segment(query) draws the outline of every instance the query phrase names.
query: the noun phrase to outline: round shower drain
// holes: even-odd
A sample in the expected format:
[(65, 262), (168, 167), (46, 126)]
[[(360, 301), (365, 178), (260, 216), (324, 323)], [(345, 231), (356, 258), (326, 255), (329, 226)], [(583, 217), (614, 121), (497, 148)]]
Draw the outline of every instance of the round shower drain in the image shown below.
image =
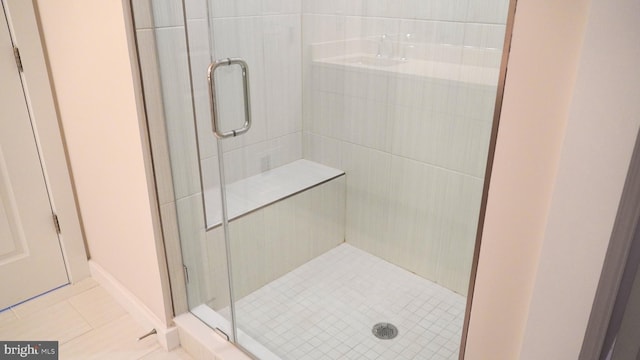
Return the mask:
[(392, 339), (396, 337), (398, 333), (397, 327), (392, 324), (388, 323), (379, 323), (373, 326), (372, 332), (377, 338), (382, 339)]

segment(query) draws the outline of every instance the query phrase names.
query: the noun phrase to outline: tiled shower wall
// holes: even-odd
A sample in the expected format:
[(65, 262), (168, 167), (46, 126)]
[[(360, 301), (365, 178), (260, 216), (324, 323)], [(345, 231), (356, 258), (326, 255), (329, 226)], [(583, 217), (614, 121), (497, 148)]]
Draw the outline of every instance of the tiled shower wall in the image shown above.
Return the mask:
[[(248, 135), (227, 142), (223, 149), (227, 168), (227, 181), (232, 182), (302, 158), (301, 76), (300, 41), (300, 1), (218, 1), (186, 0), (184, 10), (180, 0), (133, 0), (133, 6), (147, 111), (152, 141), (166, 245), (174, 264), (170, 264), (172, 283), (184, 283), (180, 253), (189, 269), (189, 303), (199, 304), (229, 292), (215, 287), (221, 284), (215, 281), (218, 274), (226, 271), (226, 263), (205, 249), (211, 248), (205, 229), (199, 170), (201, 166), (205, 187), (217, 186), (218, 182), (217, 148), (211, 128), (206, 73), (211, 60), (231, 56), (245, 58), (250, 65), (253, 126)], [(230, 98), (230, 106), (222, 108), (222, 118), (242, 119), (241, 102)], [(240, 83), (239, 79), (222, 76), (219, 95), (225, 100), (227, 88), (232, 93)], [(179, 301), (178, 312), (187, 311), (185, 301)], [(216, 37), (210, 36), (209, 14)]]
[[(207, 7), (205, 1), (197, 2), (200, 8), (187, 11), (189, 37), (192, 49), (191, 59), (198, 126), (203, 164), (205, 187), (216, 186), (218, 181), (216, 152), (211, 131), (206, 73), (207, 67), (212, 58), (240, 57), (246, 60), (250, 67), (251, 97), (253, 124), (251, 130), (243, 136), (225, 141), (224, 146), (227, 182), (233, 182), (302, 158), (302, 148), (301, 139), (302, 123), (300, 38), (301, 34), (300, 0), (256, 1), (234, 1), (212, 0)], [(217, 71), (219, 78), (218, 97), (221, 104), (220, 119), (229, 128), (237, 128), (242, 124), (243, 118), (240, 75), (232, 68), (223, 68)], [(211, 30), (207, 24), (207, 9), (211, 16)]]
[[(332, 86), (343, 86), (348, 76), (313, 71), (310, 44), (361, 37), (411, 33), (413, 42), (441, 44), (467, 49), (502, 46), (507, 0), (334, 0), (330, 1), (300, 0), (186, 0), (184, 13), (181, 0), (133, 0), (133, 4), (142, 66), (147, 114), (149, 118), (166, 243), (170, 253), (184, 252), (184, 259), (189, 259), (190, 299), (211, 299), (216, 292), (207, 278), (208, 253), (202, 251), (206, 244), (198, 168), (202, 168), (205, 186), (217, 185), (217, 153), (211, 129), (205, 70), (212, 59), (233, 56), (243, 57), (250, 63), (254, 125), (250, 133), (224, 146), (225, 164), (240, 164), (227, 167), (227, 181), (231, 182), (303, 157), (347, 171), (347, 241), (465, 294), (480, 194), (494, 89), (441, 82), (429, 83), (419, 79), (388, 76), (382, 78), (373, 76), (359, 80), (360, 95), (329, 88), (312, 78), (339, 79)], [(325, 131), (346, 118), (333, 99), (347, 105), (361, 126), (343, 127), (338, 135)], [(231, 93), (239, 89), (237, 74), (222, 70), (221, 85)], [(222, 117), (241, 119), (239, 99), (229, 100)], [(476, 51), (443, 50), (442, 57), (479, 56)], [(431, 104), (446, 104), (446, 109), (433, 113), (421, 104), (426, 96)], [(464, 100), (464, 112), (451, 119), (443, 115)], [(172, 266), (172, 280), (183, 277), (180, 259)], [(368, 97), (384, 87), (384, 99)], [(491, 63), (496, 57), (485, 52), (479, 53)], [(459, 92), (482, 94), (458, 98)], [(436, 87), (445, 88), (444, 92), (428, 92)], [(460, 152), (448, 152), (462, 144)], [(189, 55), (185, 28), (189, 34)]]
[[(450, 0), (402, 1), (309, 1), (303, 1), (303, 59), (304, 120), (303, 145), (305, 158), (344, 170), (347, 174), (347, 242), (462, 294), (466, 294), (471, 264), (496, 92), (497, 77), (503, 39), (508, 1)], [(422, 59), (459, 66), (450, 79), (397, 73), (389, 68), (362, 68), (323, 64), (323, 56), (335, 57), (366, 53), (373, 59), (381, 47), (386, 46), (384, 57), (396, 59), (406, 56), (412, 61), (418, 48), (428, 49)], [(436, 67), (440, 64), (424, 62), (423, 68)], [(394, 44), (380, 45), (383, 37)]]
[[(145, 105), (152, 150), (165, 243), (175, 311), (181, 313), (188, 310), (186, 291), (191, 299), (205, 299), (212, 296), (213, 291), (204, 279), (207, 275), (202, 248), (204, 244), (204, 218), (196, 216), (192, 209), (202, 209), (198, 166), (198, 156), (195, 135), (194, 110), (191, 99), (191, 87), (189, 79), (189, 68), (182, 2), (176, 1), (133, 0), (132, 4), (145, 101)], [(186, 281), (183, 269), (183, 257), (195, 260), (188, 263), (190, 283), (200, 285), (185, 287)], [(180, 238), (189, 240), (181, 244)]]

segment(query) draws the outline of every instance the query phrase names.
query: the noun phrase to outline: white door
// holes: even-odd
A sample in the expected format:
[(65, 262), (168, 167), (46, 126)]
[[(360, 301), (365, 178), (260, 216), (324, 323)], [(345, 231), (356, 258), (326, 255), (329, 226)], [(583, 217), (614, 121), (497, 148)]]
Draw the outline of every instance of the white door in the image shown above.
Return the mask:
[(68, 283), (66, 271), (57, 232), (53, 220), (53, 214), (47, 190), (21, 81), (14, 55), (6, 17), (3, 10), (0, 14), (0, 293), (0, 310)]

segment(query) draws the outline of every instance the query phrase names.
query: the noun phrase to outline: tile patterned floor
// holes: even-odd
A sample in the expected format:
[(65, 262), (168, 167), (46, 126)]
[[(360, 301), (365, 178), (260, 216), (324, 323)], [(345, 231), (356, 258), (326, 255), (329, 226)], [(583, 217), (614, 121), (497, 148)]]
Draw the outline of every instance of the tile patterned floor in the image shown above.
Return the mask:
[[(237, 305), (237, 316), (239, 327), (283, 359), (391, 359), (396, 360), (415, 359), (426, 360), (457, 359), (466, 302), (464, 297), (449, 290), (349, 245), (343, 244), (278, 279), (240, 300)], [(379, 340), (372, 335), (372, 326), (379, 322), (390, 322), (399, 328), (399, 335), (393, 340)]]
[(192, 360), (190, 356), (180, 348), (169, 353), (160, 348), (153, 336), (138, 342), (136, 338), (150, 329), (144, 329), (92, 279), (87, 279), (73, 285), (69, 285), (0, 313), (0, 340), (46, 340), (59, 341), (60, 359), (107, 359), (118, 360), (122, 359), (161, 360)]

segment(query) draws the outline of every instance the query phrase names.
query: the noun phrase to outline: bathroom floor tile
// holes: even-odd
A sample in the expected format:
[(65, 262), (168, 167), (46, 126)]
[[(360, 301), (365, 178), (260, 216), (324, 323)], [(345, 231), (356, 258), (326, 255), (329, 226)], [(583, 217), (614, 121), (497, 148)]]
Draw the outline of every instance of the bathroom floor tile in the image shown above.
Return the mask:
[(0, 313), (0, 326), (3, 326), (4, 324), (13, 320), (17, 318), (11, 309), (8, 309)]
[(101, 287), (95, 287), (91, 289), (73, 297), (69, 298), (69, 302), (93, 328), (97, 328), (105, 324), (126, 314), (125, 310)]
[(7, 340), (20, 340), (25, 341), (29, 340), (58, 341), (62, 344), (82, 334), (91, 330), (90, 326), (74, 308), (68, 302), (64, 301), (57, 304), (26, 316), (14, 319), (4, 324), (0, 329), (0, 339)]
[(193, 360), (193, 358), (185, 351), (181, 348), (176, 349), (176, 350), (169, 352), (164, 351), (163, 349), (159, 349), (141, 358), (141, 360)]
[(58, 341), (60, 348), (60, 359), (100, 359), (193, 360), (181, 347), (169, 353), (162, 349), (153, 336), (138, 342), (137, 338), (150, 330), (138, 325), (111, 296), (92, 279), (87, 279), (76, 284), (61, 288), (0, 313), (0, 340), (40, 340)]
[(96, 281), (90, 278), (89, 278), (72, 285), (68, 285), (36, 298), (14, 307), (12, 309), (18, 317), (23, 317), (40, 310), (45, 309), (51, 306), (83, 292), (98, 285)]
[(149, 337), (137, 342), (137, 338), (149, 330), (139, 326), (129, 315), (125, 315), (93, 331), (85, 336), (81, 336), (61, 346), (60, 347), (60, 358), (66, 359), (138, 359), (154, 351), (159, 349), (159, 345), (156, 341), (154, 337)]

